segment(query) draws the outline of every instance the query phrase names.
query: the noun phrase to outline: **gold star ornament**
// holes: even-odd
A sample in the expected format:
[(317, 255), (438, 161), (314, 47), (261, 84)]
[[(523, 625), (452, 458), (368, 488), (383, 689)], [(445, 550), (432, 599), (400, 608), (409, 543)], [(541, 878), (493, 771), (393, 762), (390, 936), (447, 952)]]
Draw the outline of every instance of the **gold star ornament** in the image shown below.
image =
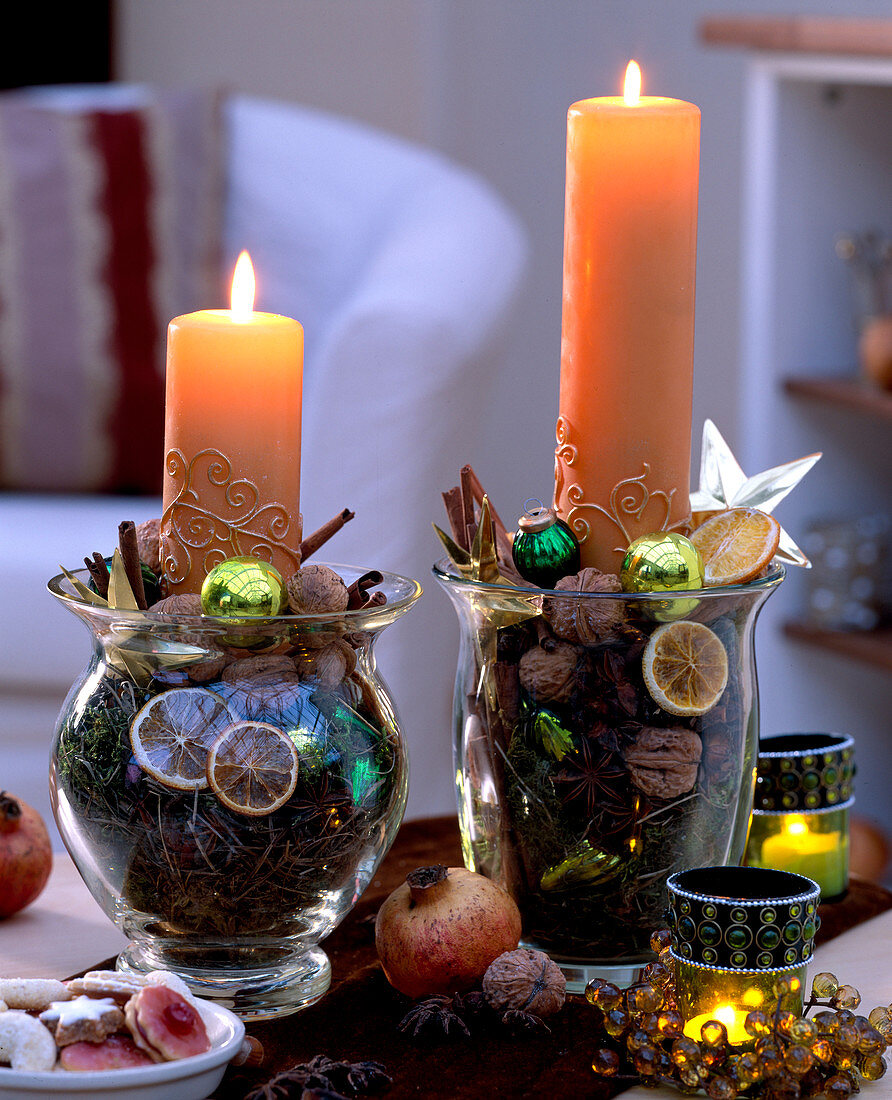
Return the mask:
[[(820, 451), (767, 470), (749, 477), (745, 475), (715, 424), (708, 418), (704, 423), (700, 465), (700, 481), (698, 490), (691, 493), (690, 502), (693, 515), (700, 513), (700, 523), (712, 513), (738, 507), (752, 507), (769, 514), (803, 478), (821, 456)], [(782, 527), (776, 558), (784, 563), (810, 568), (811, 562)]]

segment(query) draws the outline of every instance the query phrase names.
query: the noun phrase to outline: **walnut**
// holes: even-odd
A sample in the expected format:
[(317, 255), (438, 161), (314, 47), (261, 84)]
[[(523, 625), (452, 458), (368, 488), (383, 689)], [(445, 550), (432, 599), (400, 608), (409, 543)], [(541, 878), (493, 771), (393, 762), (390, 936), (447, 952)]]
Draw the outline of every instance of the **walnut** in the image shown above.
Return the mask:
[(224, 669), (222, 678), (225, 682), (233, 683), (239, 680), (252, 680), (260, 677), (278, 679), (298, 678), (294, 663), (291, 658), (283, 654), (268, 654), (236, 659)]
[(295, 659), (295, 666), (302, 681), (316, 679), (323, 688), (334, 688), (353, 672), (356, 666), (356, 654), (352, 646), (341, 640), (337, 640), (321, 648), (311, 650)]
[[(544, 611), (545, 616), (555, 634), (568, 641), (589, 646), (604, 642), (624, 620), (624, 607), (622, 599), (548, 599)], [(575, 575), (562, 578), (555, 586), (555, 591), (610, 593), (622, 593), (622, 588), (617, 575), (604, 573), (594, 568), (585, 568)]]
[(149, 613), (156, 613), (174, 617), (194, 622), (200, 619), (202, 615), (202, 611), (200, 595), (196, 593), (175, 593), (158, 601), (149, 608)]
[(502, 954), (490, 964), (483, 977), (482, 988), (487, 1001), (492, 1008), (500, 1013), (519, 1011), (532, 1014), (541, 1018), (553, 1015), (561, 1009), (565, 1001), (566, 981), (561, 969), (543, 952), (527, 948), (519, 948)]
[(296, 614), (335, 614), (346, 610), (349, 598), (346, 585), (340, 576), (328, 566), (311, 563), (304, 566), (289, 578), (286, 585), (290, 609)]
[(190, 681), (197, 683), (206, 683), (220, 678), (231, 659), (223, 652), (213, 655), (209, 655), (207, 659), (186, 666), (185, 670)]
[[(196, 633), (183, 632), (179, 631), (168, 636), (171, 642), (205, 648), (207, 655), (206, 659), (184, 665), (182, 669), (193, 683), (204, 683), (218, 678), (231, 659), (224, 653), (214, 647), (207, 647), (207, 637)], [(150, 612), (177, 619), (178, 622), (194, 624), (200, 621), (202, 614), (200, 596), (195, 593), (176, 593), (158, 601), (149, 608)]]
[(157, 575), (162, 574), (160, 539), (160, 519), (154, 518), (138, 524), (135, 529), (139, 558)]
[(630, 773), (632, 783), (648, 796), (665, 800), (676, 798), (692, 790), (696, 782), (703, 745), (698, 735), (692, 731), (681, 727), (665, 728), (644, 727), (639, 733), (634, 744), (624, 750), (623, 756)]
[(545, 647), (535, 646), (525, 653), (518, 664), (520, 684), (535, 701), (568, 702), (577, 686), (577, 669), (579, 661), (579, 651), (567, 642), (552, 642)]

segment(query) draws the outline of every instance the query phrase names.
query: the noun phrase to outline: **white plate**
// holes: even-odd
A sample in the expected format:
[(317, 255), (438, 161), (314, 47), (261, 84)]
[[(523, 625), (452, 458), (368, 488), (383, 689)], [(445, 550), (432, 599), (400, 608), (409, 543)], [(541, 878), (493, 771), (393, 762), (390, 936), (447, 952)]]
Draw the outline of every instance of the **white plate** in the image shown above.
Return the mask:
[(228, 1009), (206, 1001), (199, 1001), (212, 1048), (205, 1053), (180, 1060), (143, 1067), (95, 1072), (21, 1072), (0, 1066), (0, 1100), (64, 1100), (67, 1096), (83, 1100), (94, 1097), (105, 1100), (205, 1100), (218, 1085), (229, 1062), (239, 1051), (245, 1035), (244, 1024)]

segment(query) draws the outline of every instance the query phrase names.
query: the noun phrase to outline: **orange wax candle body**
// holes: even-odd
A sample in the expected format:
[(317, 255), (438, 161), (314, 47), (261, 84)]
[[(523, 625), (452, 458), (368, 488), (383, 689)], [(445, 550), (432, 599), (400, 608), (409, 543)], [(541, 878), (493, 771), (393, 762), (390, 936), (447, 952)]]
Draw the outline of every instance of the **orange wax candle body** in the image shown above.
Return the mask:
[(581, 564), (617, 573), (626, 546), (640, 535), (680, 526), (689, 518), (690, 453), (700, 111), (694, 105), (673, 99), (606, 97), (577, 102), (569, 109), (568, 122), (560, 398), (555, 471), (555, 509), (581, 540)]
[(270, 562), (287, 578), (298, 568), (302, 525), (299, 511), (303, 330), (298, 321), (282, 316), (252, 311), (240, 316), (229, 310), (205, 310), (175, 318), (170, 324), (168, 338), (162, 552), (171, 592), (198, 592), (208, 571), (222, 559), (242, 554), (258, 556)]

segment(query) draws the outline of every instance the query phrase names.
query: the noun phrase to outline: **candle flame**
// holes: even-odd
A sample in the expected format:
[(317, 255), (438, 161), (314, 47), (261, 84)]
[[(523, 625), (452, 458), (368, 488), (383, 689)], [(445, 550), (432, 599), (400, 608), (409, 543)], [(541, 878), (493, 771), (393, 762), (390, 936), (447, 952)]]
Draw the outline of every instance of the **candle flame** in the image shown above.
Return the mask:
[(638, 104), (640, 96), (642, 78), (641, 73), (641, 69), (636, 61), (630, 60), (626, 69), (624, 85), (624, 101), (627, 106), (633, 106)]
[(808, 827), (804, 819), (797, 815), (790, 815), (785, 822), (785, 831), (790, 835), (797, 836), (801, 836), (809, 832)]
[(714, 1018), (723, 1024), (730, 1030), (737, 1020), (739, 1013), (731, 1005), (723, 1005), (716, 1008), (712, 1014)]
[(242, 322), (250, 320), (253, 310), (255, 291), (255, 278), (253, 266), (248, 252), (243, 250), (239, 256), (234, 271), (231, 290), (231, 308), (234, 320)]

